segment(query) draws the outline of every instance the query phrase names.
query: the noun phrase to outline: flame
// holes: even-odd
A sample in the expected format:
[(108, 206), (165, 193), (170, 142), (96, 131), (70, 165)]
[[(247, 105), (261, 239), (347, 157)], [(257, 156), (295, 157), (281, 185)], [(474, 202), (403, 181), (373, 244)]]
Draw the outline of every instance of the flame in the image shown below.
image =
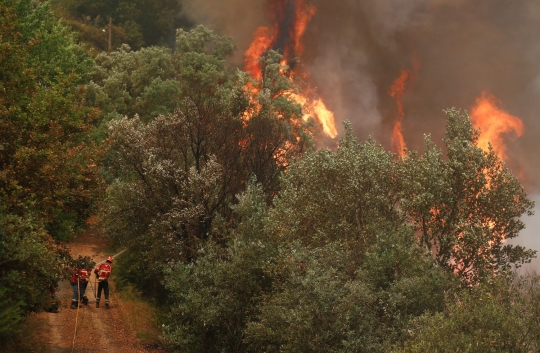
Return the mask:
[(334, 121), (335, 123), (334, 115), (326, 106), (322, 99), (318, 98), (311, 102), (310, 109), (319, 120), (322, 125), (324, 133), (334, 139), (337, 135), (337, 132)]
[(406, 146), (402, 132), (402, 124), (404, 116), (404, 110), (403, 105), (402, 98), (405, 92), (407, 82), (408, 82), (411, 77), (411, 71), (407, 70), (402, 70), (398, 78), (394, 82), (390, 89), (390, 95), (396, 102), (398, 110), (398, 114), (394, 125), (391, 138), (391, 142), (392, 150), (403, 158), (406, 154)]
[[(265, 26), (259, 27), (254, 34), (254, 38), (244, 57), (244, 70), (251, 72), (251, 76), (259, 81), (263, 80), (263, 75), (261, 71), (260, 58), (270, 49), (278, 50), (283, 53), (284, 58), (280, 65), (289, 67), (288, 71), (282, 70), (282, 74), (288, 76), (291, 80), (298, 74), (306, 80), (309, 75), (296, 65), (297, 59), (304, 53), (304, 46), (302, 40), (307, 27), (311, 19), (316, 13), (316, 7), (306, 3), (306, 0), (269, 0), (269, 18), (273, 23), (272, 27)], [(326, 106), (322, 99), (307, 85), (303, 92), (296, 94), (289, 91), (289, 96), (304, 109), (304, 121), (313, 116), (318, 121), (326, 135), (332, 138), (337, 136), (334, 115)]]
[(312, 5), (307, 5), (303, 4), (303, 1), (298, 1), (297, 4), (298, 9), (297, 14), (297, 20), (294, 24), (292, 36), (294, 45), (294, 51), (296, 55), (300, 56), (303, 54), (304, 48), (303, 44), (301, 40), (304, 34), (308, 24), (316, 12), (316, 7)]
[(508, 161), (507, 149), (504, 138), (505, 135), (512, 133), (517, 137), (522, 136), (524, 126), (522, 120), (516, 117), (511, 115), (497, 106), (497, 99), (492, 95), (483, 91), (481, 97), (477, 98), (470, 115), (471, 121), (476, 129), (480, 129), (481, 132), (478, 141), (478, 147), (482, 148), (484, 151), (488, 151), (488, 144), (491, 143), (494, 151), (503, 161)]
[(326, 106), (322, 99), (318, 98), (310, 99), (305, 96), (301, 94), (296, 94), (292, 93), (288, 96), (302, 107), (304, 112), (303, 120), (308, 120), (311, 116), (311, 114), (315, 115), (318, 119), (322, 126), (323, 132), (328, 136), (334, 139), (337, 135), (337, 131), (335, 127), (334, 120), (334, 114)]
[(275, 30), (273, 31), (269, 28), (264, 26), (260, 26), (256, 31), (254, 35), (254, 39), (250, 46), (244, 55), (245, 70), (251, 72), (252, 77), (253, 77), (260, 81), (262, 78), (262, 74), (260, 65), (259, 60), (270, 48), (274, 40), (275, 36)]

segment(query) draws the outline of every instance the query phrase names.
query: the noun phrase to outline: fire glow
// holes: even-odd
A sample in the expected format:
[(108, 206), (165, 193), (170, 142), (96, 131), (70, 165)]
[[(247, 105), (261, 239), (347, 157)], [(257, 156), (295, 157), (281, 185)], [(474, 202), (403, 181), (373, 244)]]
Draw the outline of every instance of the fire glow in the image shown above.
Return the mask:
[(516, 137), (520, 137), (523, 133), (524, 126), (522, 120), (516, 117), (511, 115), (497, 106), (497, 100), (493, 95), (483, 92), (481, 97), (477, 98), (474, 106), (470, 114), (471, 121), (476, 129), (480, 129), (480, 134), (477, 145), (485, 151), (487, 151), (490, 142), (495, 153), (504, 161), (508, 161), (507, 148), (504, 139), (505, 135), (512, 134)]
[(398, 154), (402, 157), (404, 157), (406, 153), (406, 146), (402, 132), (402, 124), (404, 116), (404, 111), (402, 99), (405, 92), (406, 85), (409, 80), (411, 76), (411, 72), (408, 70), (402, 70), (398, 78), (394, 82), (390, 89), (390, 96), (396, 101), (398, 112), (394, 126), (392, 131), (391, 142), (391, 146), (393, 151)]
[[(281, 64), (288, 67), (288, 75), (292, 79), (300, 70), (295, 60), (301, 56), (304, 50), (302, 39), (308, 24), (316, 11), (315, 6), (307, 4), (305, 0), (270, 0), (269, 5), (269, 17), (273, 24), (271, 27), (263, 26), (258, 28), (254, 34), (254, 39), (244, 56), (245, 70), (251, 72), (252, 77), (260, 81), (264, 78), (259, 60), (269, 50), (273, 49), (278, 50), (283, 54), (284, 58)], [(321, 124), (324, 134), (334, 139), (337, 135), (333, 112), (328, 109), (320, 97), (308, 86), (304, 91), (297, 94), (291, 92), (290, 97), (303, 108), (305, 120), (312, 116)], [(309, 77), (307, 73), (301, 72), (304, 80)]]

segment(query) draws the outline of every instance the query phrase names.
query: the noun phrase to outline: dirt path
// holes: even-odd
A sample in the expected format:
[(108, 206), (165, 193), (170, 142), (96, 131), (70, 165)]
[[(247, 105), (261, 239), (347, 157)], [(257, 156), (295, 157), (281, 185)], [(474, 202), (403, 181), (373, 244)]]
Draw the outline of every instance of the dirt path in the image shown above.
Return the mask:
[[(59, 313), (50, 313), (44, 312), (36, 315), (37, 327), (42, 333), (43, 340), (41, 347), (36, 347), (37, 352), (68, 353), (72, 351), (72, 344), (75, 332), (75, 325), (77, 321), (77, 332), (73, 351), (86, 353), (95, 352), (154, 352), (143, 347), (133, 331), (125, 322), (122, 303), (120, 299), (111, 291), (110, 299), (111, 309), (105, 309), (103, 297), (101, 308), (96, 308), (94, 290), (96, 289), (93, 275), (92, 283), (88, 285), (86, 293), (89, 301), (87, 306), (83, 305), (77, 310), (69, 308), (73, 292), (70, 284), (66, 281), (61, 282), (57, 294), (60, 304)], [(102, 253), (105, 246), (103, 240), (87, 232), (68, 245), (72, 256), (90, 256), (97, 262), (104, 260), (109, 254)], [(114, 269), (111, 280), (114, 281)]]

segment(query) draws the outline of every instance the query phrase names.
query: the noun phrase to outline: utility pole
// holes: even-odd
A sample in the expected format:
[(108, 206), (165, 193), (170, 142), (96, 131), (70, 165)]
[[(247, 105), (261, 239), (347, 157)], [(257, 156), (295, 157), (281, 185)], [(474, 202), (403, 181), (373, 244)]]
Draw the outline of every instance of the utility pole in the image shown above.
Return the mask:
[(108, 48), (108, 52), (112, 51), (111, 50), (112, 44), (112, 17), (109, 17), (109, 25)]

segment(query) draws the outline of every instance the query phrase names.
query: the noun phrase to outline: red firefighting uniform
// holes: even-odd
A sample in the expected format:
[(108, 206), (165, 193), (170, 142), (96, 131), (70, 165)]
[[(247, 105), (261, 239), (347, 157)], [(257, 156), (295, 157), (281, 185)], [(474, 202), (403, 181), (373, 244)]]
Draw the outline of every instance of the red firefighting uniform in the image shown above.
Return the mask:
[(102, 264), (93, 271), (98, 277), (99, 284), (98, 285), (98, 292), (95, 305), (99, 307), (99, 303), (101, 296), (102, 289), (104, 292), (106, 308), (109, 306), (109, 292), (108, 279), (112, 271), (112, 265), (108, 260)]
[(74, 270), (70, 281), (73, 289), (74, 294), (72, 301), (72, 306), (76, 306), (78, 302), (79, 298), (79, 288), (80, 290), (80, 297), (83, 302), (87, 303), (87, 298), (85, 292), (88, 282), (90, 275), (88, 268), (79, 268)]
[(78, 278), (80, 283), (84, 282), (88, 282), (90, 275), (88, 268), (81, 268), (74, 270), (74, 271), (71, 278), (71, 283), (77, 283), (77, 280)]

